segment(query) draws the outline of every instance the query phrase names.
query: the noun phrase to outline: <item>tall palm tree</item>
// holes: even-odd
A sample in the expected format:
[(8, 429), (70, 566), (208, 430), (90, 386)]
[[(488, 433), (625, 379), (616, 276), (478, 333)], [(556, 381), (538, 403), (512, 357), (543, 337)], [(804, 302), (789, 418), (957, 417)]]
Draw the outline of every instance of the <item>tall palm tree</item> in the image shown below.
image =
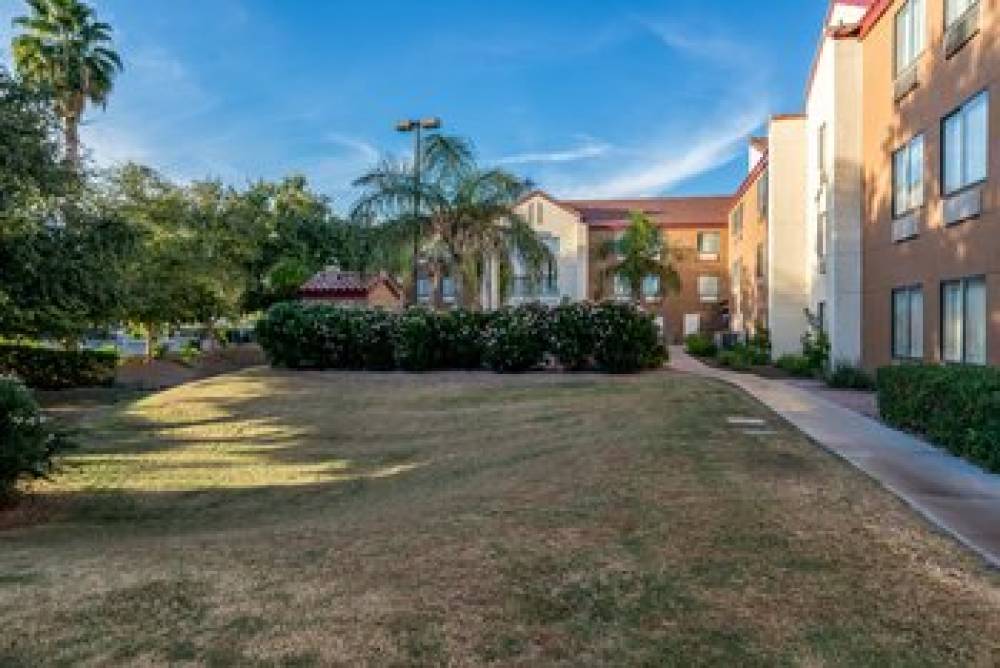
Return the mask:
[(681, 286), (680, 276), (674, 264), (672, 254), (656, 225), (644, 213), (634, 212), (630, 214), (630, 223), (620, 240), (608, 240), (597, 248), (597, 257), (605, 263), (601, 274), (602, 286), (619, 277), (628, 284), (632, 300), (637, 306), (641, 305), (643, 283), (647, 277), (654, 276), (658, 278), (663, 297), (678, 292)]
[(31, 14), (14, 19), (14, 25), (23, 31), (11, 41), (16, 70), (25, 82), (37, 86), (53, 96), (56, 111), (63, 123), (66, 159), (75, 169), (81, 166), (79, 127), (88, 102), (104, 107), (113, 88), (115, 75), (123, 69), (121, 58), (112, 48), (112, 29), (109, 24), (98, 21), (92, 9), (78, 0), (27, 0)]
[[(435, 282), (435, 299), (439, 299), (441, 279), (448, 274), (457, 279), (457, 287), (462, 304), (473, 308), (480, 305), (480, 288), (489, 261), (496, 261), (502, 269), (509, 267), (515, 257), (521, 258), (525, 266), (540, 277), (542, 268), (551, 258), (551, 253), (525, 219), (514, 212), (514, 206), (531, 185), (504, 170), (479, 168), (468, 143), (463, 139), (436, 134), (428, 137), (422, 148), (422, 179), (416, 183), (409, 165), (385, 160), (354, 183), (363, 193), (353, 209), (351, 217), (377, 221), (386, 231), (384, 238), (403, 244), (417, 234), (422, 239), (420, 261)], [(412, 214), (415, 199), (421, 204), (417, 215)], [(410, 286), (415, 302), (416, 286)]]

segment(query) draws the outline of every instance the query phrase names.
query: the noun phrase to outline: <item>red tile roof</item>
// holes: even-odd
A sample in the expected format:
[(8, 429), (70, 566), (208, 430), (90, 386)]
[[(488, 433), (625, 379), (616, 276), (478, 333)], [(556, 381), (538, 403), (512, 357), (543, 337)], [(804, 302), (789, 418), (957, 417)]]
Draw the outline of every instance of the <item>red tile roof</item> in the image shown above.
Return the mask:
[(317, 273), (299, 289), (300, 296), (334, 296), (347, 299), (365, 299), (373, 287), (381, 282), (385, 282), (397, 296), (401, 296), (401, 288), (388, 274), (382, 273), (366, 279), (356, 272), (348, 272), (335, 269), (327, 269)]
[(714, 196), (712, 197), (683, 197), (606, 200), (564, 200), (559, 203), (576, 211), (580, 214), (583, 224), (600, 227), (614, 227), (627, 225), (633, 212), (644, 213), (659, 226), (678, 227), (725, 225), (733, 199), (731, 196)]

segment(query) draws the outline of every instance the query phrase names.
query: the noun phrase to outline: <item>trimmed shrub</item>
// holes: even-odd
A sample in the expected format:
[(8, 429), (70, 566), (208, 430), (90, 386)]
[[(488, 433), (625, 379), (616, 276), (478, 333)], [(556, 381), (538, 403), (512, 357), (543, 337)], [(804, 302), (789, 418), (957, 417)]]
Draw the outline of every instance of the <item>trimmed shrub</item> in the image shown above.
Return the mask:
[(483, 365), (483, 333), (490, 315), (463, 309), (457, 309), (438, 315), (438, 340), (441, 358), (438, 365), (442, 368), (469, 370), (480, 369)]
[(416, 372), (424, 372), (438, 368), (441, 359), (438, 317), (433, 311), (417, 307), (409, 309), (399, 316), (397, 320), (395, 339), (395, 360), (399, 367), (407, 371)]
[(390, 313), (380, 310), (364, 310), (358, 311), (353, 321), (352, 334), (355, 348), (359, 357), (358, 361), (361, 368), (378, 371), (393, 370), (396, 366), (396, 351), (395, 338), (397, 330), (397, 322), (395, 317)]
[(549, 338), (549, 323), (548, 310), (539, 305), (529, 305), (516, 308), (507, 308), (493, 314), (484, 334), (484, 359), (487, 365), (495, 371), (503, 373), (521, 373), (540, 366), (547, 351)]
[(0, 504), (9, 501), (14, 492), (16, 484), (21, 480), (44, 478), (53, 471), (55, 456), (70, 446), (66, 436), (49, 428), (29, 390), (19, 380), (8, 377), (0, 377)]
[(107, 386), (114, 382), (119, 361), (119, 357), (116, 351), (92, 351), (86, 350), (74, 351), (56, 350), (38, 347), (14, 345), (0, 345), (0, 374), (18, 377), (30, 387), (46, 390), (54, 390), (81, 387)]
[(748, 371), (751, 366), (751, 357), (748, 350), (745, 346), (739, 345), (732, 349), (719, 352), (716, 359), (721, 366), (730, 368), (736, 371)]
[(802, 355), (789, 354), (781, 357), (775, 363), (778, 368), (790, 374), (795, 377), (807, 378), (816, 376), (811, 360)]
[(667, 359), (667, 351), (661, 340), (661, 334), (655, 323), (653, 316), (643, 313), (631, 305), (607, 303), (596, 307), (594, 315), (596, 338), (594, 356), (598, 368), (609, 373), (632, 373), (662, 366)]
[(902, 429), (925, 435), (936, 444), (993, 472), (1000, 472), (1000, 369), (985, 367), (908, 365), (881, 368), (877, 375), (878, 400), (881, 415), (886, 422)]
[(586, 303), (562, 304), (551, 311), (550, 344), (551, 352), (561, 366), (566, 370), (577, 371), (590, 368), (593, 364), (596, 342), (596, 327), (594, 307)]
[(653, 318), (628, 305), (611, 304), (598, 307), (581, 304), (550, 309), (537, 304), (506, 309), (496, 313), (485, 314), (462, 310), (440, 313), (416, 307), (398, 315), (373, 309), (352, 309), (319, 304), (283, 303), (272, 306), (256, 326), (256, 337), (271, 364), (293, 368), (389, 370), (397, 367), (416, 372), (438, 369), (478, 369), (485, 365), (498, 372), (524, 372), (540, 366), (550, 354), (568, 369), (581, 369), (596, 364), (601, 370), (616, 373), (628, 373), (663, 365), (667, 355)]
[(715, 357), (718, 353), (718, 349), (711, 335), (702, 333), (688, 335), (685, 340), (685, 347), (688, 354), (698, 357)]
[(832, 388), (840, 389), (863, 390), (872, 390), (875, 386), (875, 381), (867, 372), (851, 364), (844, 362), (838, 362), (830, 373), (826, 377), (827, 384)]

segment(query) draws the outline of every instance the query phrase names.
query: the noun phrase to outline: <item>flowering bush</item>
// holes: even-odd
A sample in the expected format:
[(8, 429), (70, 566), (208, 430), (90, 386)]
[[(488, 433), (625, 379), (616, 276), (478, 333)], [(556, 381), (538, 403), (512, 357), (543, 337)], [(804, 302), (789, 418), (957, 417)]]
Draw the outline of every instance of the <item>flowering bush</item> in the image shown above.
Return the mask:
[(576, 371), (592, 367), (596, 341), (595, 308), (587, 303), (561, 305), (552, 310), (550, 318), (550, 351), (564, 369)]
[(484, 339), (484, 358), (487, 365), (495, 371), (503, 373), (519, 373), (528, 371), (541, 365), (548, 348), (549, 310), (537, 304), (515, 308), (504, 309), (494, 314), (485, 330)]
[(658, 366), (664, 361), (666, 352), (660, 342), (660, 335), (651, 317), (628, 305), (567, 305), (552, 309), (539, 305), (528, 305), (488, 314), (462, 310), (440, 313), (417, 307), (398, 314), (372, 309), (353, 309), (324, 305), (285, 303), (273, 306), (257, 325), (257, 338), (272, 364), (294, 368), (390, 370), (396, 368), (417, 372), (438, 369), (479, 369), (485, 365), (498, 372), (524, 372), (540, 366), (550, 354), (567, 369), (599, 368), (614, 373), (631, 372)]
[(661, 336), (652, 316), (643, 313), (629, 305), (608, 303), (597, 307), (595, 311), (595, 328), (596, 334), (595, 361), (599, 369), (609, 373), (632, 373), (661, 366), (667, 360), (667, 351), (661, 340)]
[(399, 367), (405, 370), (415, 372), (427, 371), (438, 368), (441, 357), (441, 348), (439, 336), (438, 316), (434, 312), (421, 308), (411, 308), (397, 318), (395, 336), (395, 360)]
[(440, 315), (437, 320), (440, 354), (439, 366), (442, 368), (471, 370), (483, 367), (483, 333), (489, 320), (489, 315), (463, 309), (457, 309)]
[(0, 377), (0, 503), (8, 501), (13, 493), (16, 485), (20, 480), (44, 478), (53, 470), (55, 456), (68, 447), (69, 443), (65, 436), (49, 428), (30, 392), (19, 380), (8, 377)]

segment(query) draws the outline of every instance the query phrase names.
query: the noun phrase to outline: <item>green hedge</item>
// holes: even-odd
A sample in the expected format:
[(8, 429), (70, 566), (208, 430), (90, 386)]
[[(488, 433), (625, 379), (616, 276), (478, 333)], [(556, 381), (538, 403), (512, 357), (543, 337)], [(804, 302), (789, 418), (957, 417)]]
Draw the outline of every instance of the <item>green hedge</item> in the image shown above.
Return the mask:
[(56, 350), (38, 347), (2, 344), (0, 348), (0, 374), (18, 377), (29, 386), (38, 389), (49, 390), (110, 385), (114, 380), (119, 361), (118, 353), (111, 351), (70, 351)]
[(6, 504), (10, 499), (18, 482), (23, 479), (45, 478), (53, 470), (53, 459), (60, 452), (70, 446), (64, 435), (50, 429), (29, 390), (17, 379), (0, 376), (0, 505)]
[(686, 352), (692, 356), (709, 358), (714, 357), (718, 354), (718, 347), (715, 343), (712, 336), (706, 333), (697, 333), (686, 336), (685, 343)]
[(438, 313), (417, 307), (398, 314), (371, 309), (348, 309), (332, 306), (288, 302), (273, 306), (257, 325), (257, 338), (272, 364), (292, 368), (389, 370), (396, 368), (416, 372), (440, 369), (477, 369), (485, 367), (504, 373), (517, 373), (539, 368), (550, 358), (571, 370), (594, 368), (613, 373), (633, 372), (661, 365), (667, 356), (652, 318), (629, 305), (568, 305), (551, 309), (537, 304), (505, 309), (490, 314), (459, 310)]
[(961, 456), (994, 472), (1000, 472), (1000, 369), (976, 367), (947, 367), (923, 365), (907, 365), (883, 368), (878, 372), (877, 384), (880, 413), (886, 422), (902, 429), (921, 434), (955, 454)]

